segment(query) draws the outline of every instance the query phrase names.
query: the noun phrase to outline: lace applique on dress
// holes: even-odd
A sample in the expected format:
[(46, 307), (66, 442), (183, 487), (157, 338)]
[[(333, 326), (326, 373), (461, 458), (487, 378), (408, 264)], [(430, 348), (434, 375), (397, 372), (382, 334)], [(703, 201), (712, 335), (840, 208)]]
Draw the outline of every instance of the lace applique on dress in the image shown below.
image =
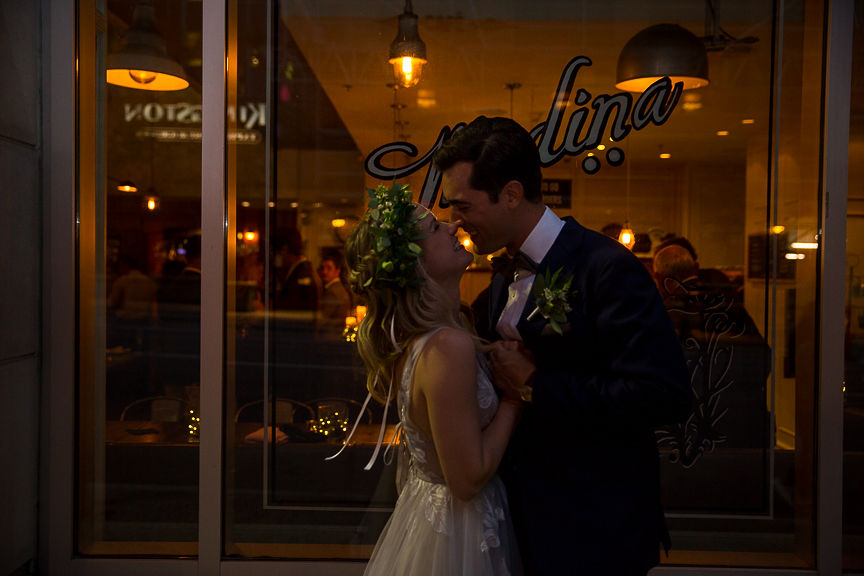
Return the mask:
[(492, 502), (487, 494), (483, 494), (482, 497), (475, 498), (474, 505), (475, 509), (482, 515), (483, 521), (483, 540), (481, 541), (480, 548), (482, 552), (487, 552), (491, 548), (497, 548), (502, 544), (499, 535), (500, 523), (505, 520), (504, 508), (498, 502)]
[(498, 405), (498, 397), (492, 384), (491, 379), (491, 374), (488, 367), (485, 356), (478, 352), (477, 354), (478, 378), (478, 391), (477, 389), (478, 404), (481, 410), (481, 422), (484, 427), (491, 421), (497, 411)]
[(452, 532), (450, 524), (450, 516), (448, 512), (450, 508), (451, 500), (451, 495), (445, 484), (434, 484), (423, 498), (424, 514), (426, 520), (430, 522), (434, 531), (440, 534), (448, 534)]

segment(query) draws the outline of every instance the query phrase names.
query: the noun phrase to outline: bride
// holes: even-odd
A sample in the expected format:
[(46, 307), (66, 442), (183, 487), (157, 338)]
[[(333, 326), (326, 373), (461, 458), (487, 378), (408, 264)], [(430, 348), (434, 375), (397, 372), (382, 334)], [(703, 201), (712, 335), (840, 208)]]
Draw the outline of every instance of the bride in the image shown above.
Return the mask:
[(367, 387), (374, 398), (388, 405), (395, 398), (409, 459), (408, 475), (393, 512), (376, 545), (364, 574), (371, 576), (456, 575), (516, 575), (522, 572), (503, 485), (495, 472), (522, 411), (521, 399), (506, 396), (499, 399), (492, 385), (477, 337), (464, 325), (460, 313), (459, 280), (473, 258), (455, 238), (456, 226), (436, 219), (430, 211), (412, 202), (408, 187), (396, 184), (370, 191), (369, 209), (348, 240), (346, 252), (352, 290), (368, 299), (368, 311), (358, 330), (357, 343), (368, 372)]

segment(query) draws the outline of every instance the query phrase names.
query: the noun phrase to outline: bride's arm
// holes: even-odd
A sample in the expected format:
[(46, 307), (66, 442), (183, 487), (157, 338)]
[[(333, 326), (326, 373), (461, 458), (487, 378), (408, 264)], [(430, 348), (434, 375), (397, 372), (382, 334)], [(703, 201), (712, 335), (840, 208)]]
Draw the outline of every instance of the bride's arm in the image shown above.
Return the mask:
[(467, 333), (454, 329), (443, 329), (432, 336), (418, 359), (414, 377), (415, 398), (425, 405), (430, 429), (444, 477), (453, 495), (464, 500), (472, 499), (482, 489), (497, 469), (521, 412), (521, 404), (518, 400), (502, 399), (494, 419), (485, 429), (481, 429), (477, 396), (475, 344)]

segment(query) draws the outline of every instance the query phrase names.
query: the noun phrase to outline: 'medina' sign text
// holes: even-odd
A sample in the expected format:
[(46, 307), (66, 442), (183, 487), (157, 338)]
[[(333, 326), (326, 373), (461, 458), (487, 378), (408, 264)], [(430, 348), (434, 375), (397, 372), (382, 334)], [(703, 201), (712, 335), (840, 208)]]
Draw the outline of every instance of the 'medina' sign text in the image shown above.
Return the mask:
[[(565, 156), (577, 156), (583, 152), (597, 149), (611, 121), (610, 134), (613, 141), (620, 142), (633, 130), (641, 130), (650, 124), (661, 125), (668, 119), (678, 102), (683, 86), (680, 82), (673, 85), (668, 76), (656, 81), (643, 92), (635, 101), (630, 93), (624, 92), (611, 95), (600, 94), (591, 101), (591, 94), (582, 88), (578, 88), (571, 104), (571, 96), (578, 71), (581, 67), (592, 65), (589, 58), (580, 55), (569, 62), (561, 75), (556, 93), (546, 119), (529, 131), (537, 143), (542, 167), (551, 166)], [(383, 166), (382, 160), (388, 153), (401, 152), (413, 158), (419, 154), (417, 148), (409, 142), (392, 142), (377, 148), (366, 158), (365, 169), (373, 177), (386, 181), (403, 178), (428, 165), (427, 173), (419, 200), (422, 205), (432, 206), (436, 199), (442, 176), (431, 163), (434, 153), (455, 133), (467, 124), (460, 123), (453, 127), (443, 127), (431, 149), (413, 163), (397, 168)], [(610, 147), (604, 156), (610, 166), (619, 166), (624, 160), (624, 153), (619, 147)], [(600, 169), (600, 160), (594, 154), (582, 160), (582, 170), (593, 175)], [(569, 111), (565, 129), (565, 116)]]

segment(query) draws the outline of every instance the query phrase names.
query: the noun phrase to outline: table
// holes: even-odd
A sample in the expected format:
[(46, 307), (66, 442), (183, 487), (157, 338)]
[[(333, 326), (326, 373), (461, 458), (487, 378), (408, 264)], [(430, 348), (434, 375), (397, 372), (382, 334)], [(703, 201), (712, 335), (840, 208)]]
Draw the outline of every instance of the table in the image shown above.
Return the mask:
[[(328, 461), (324, 458), (337, 452), (341, 445), (337, 442), (288, 441), (270, 446), (266, 505), (263, 443), (245, 441), (246, 436), (261, 427), (258, 423), (230, 423), (226, 430), (233, 431), (234, 442), (227, 446), (225, 455), (226, 485), (225, 501), (233, 524), (261, 532), (262, 525), (276, 525), (287, 530), (294, 526), (294, 532), (327, 531), (316, 536), (322, 543), (329, 537), (337, 544), (346, 538), (356, 541), (358, 529), (364, 534), (362, 539), (373, 542), (396, 500), (395, 465), (385, 466), (380, 457), (370, 472), (363, 469), (371, 454), (380, 429), (379, 425), (361, 424), (350, 444), (337, 459)], [(112, 525), (122, 532), (134, 524), (141, 530), (165, 531), (165, 525), (194, 527), (198, 508), (198, 443), (186, 441), (186, 424), (169, 422), (107, 421), (105, 428), (105, 509), (106, 529), (109, 533)], [(385, 442), (392, 436), (394, 425), (388, 425)], [(117, 538), (130, 538), (129, 534), (118, 534)]]

